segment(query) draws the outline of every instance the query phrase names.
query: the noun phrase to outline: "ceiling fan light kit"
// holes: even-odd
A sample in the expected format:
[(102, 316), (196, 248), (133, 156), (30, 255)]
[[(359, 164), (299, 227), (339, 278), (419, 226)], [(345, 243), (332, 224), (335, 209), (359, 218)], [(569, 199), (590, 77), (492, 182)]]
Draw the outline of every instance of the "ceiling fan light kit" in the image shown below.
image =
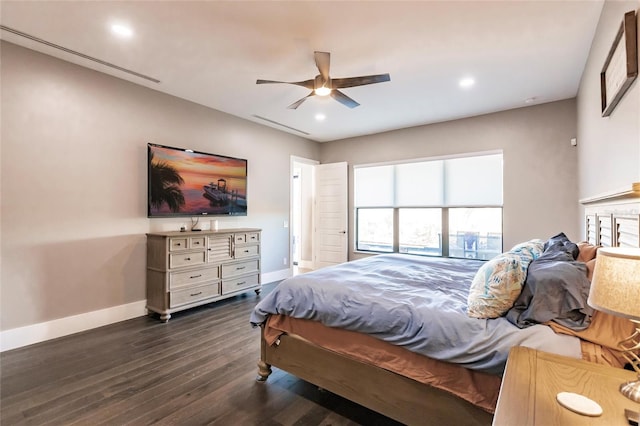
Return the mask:
[(314, 90), (315, 95), (320, 96), (326, 96), (330, 94), (332, 89), (328, 87), (322, 86), (323, 87), (319, 87)]
[(330, 95), (333, 99), (350, 108), (354, 108), (360, 105), (359, 103), (349, 97), (338, 89), (372, 84), (390, 81), (390, 74), (382, 74), (356, 77), (332, 79), (329, 74), (330, 62), (330, 52), (325, 52), (315, 51), (314, 56), (316, 65), (320, 73), (312, 79), (298, 82), (288, 82), (258, 79), (255, 84), (271, 84), (280, 83), (297, 85), (312, 90), (309, 94), (288, 106), (289, 109), (296, 109), (308, 98), (315, 95), (322, 96)]

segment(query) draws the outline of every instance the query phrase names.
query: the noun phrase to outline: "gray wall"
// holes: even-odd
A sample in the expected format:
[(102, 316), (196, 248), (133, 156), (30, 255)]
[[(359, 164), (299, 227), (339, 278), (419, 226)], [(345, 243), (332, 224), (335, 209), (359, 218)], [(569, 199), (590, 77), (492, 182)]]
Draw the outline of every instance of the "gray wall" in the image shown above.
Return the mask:
[[(575, 136), (576, 117), (575, 99), (546, 104), (431, 125), (411, 128), (322, 144), (321, 159), (323, 163), (345, 161), (349, 163), (349, 200), (350, 246), (353, 251), (353, 179), (351, 165), (502, 149), (504, 156), (504, 202), (503, 216), (504, 246), (506, 250), (519, 242), (534, 238), (547, 238), (562, 230), (571, 238), (578, 238), (580, 230), (577, 221), (577, 151), (570, 144), (570, 139)], [(469, 185), (482, 185), (482, 176), (476, 181)], [(359, 257), (351, 252), (351, 258)]]
[(1, 42), (1, 105), (2, 117), (1, 196), (1, 329), (5, 330), (139, 301), (145, 299), (145, 232), (178, 229), (184, 220), (146, 218), (146, 143), (152, 142), (248, 159), (248, 217), (220, 220), (220, 227), (249, 226), (263, 228), (263, 273), (286, 269), (281, 260), (289, 255), (289, 229), (283, 226), (289, 216), (289, 172), (291, 155), (315, 159), (319, 158), (319, 144), (229, 115), (7, 43)]
[[(606, 118), (601, 117), (600, 90), (600, 72), (623, 18), (624, 12), (640, 9), (640, 1), (607, 1), (604, 6), (582, 78), (577, 99), (578, 123), (577, 121), (579, 181), (579, 198), (587, 198), (624, 188), (630, 188), (631, 182), (640, 182), (640, 83), (637, 78), (610, 116)], [(638, 44), (640, 45), (640, 32)]]

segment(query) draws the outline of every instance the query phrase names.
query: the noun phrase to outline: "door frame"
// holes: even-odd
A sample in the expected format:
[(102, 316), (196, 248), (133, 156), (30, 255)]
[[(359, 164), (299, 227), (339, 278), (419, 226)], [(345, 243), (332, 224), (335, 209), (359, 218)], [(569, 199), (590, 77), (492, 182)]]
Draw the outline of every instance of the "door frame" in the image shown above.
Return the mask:
[[(293, 266), (293, 241), (294, 207), (294, 202), (296, 202), (294, 195), (293, 178), (296, 167), (299, 164), (315, 166), (321, 163), (317, 160), (291, 155), (290, 158), (290, 166), (289, 181), (290, 187), (289, 204), (289, 235), (288, 239), (289, 251), (289, 269), (292, 270)], [(315, 222), (315, 203), (312, 203), (312, 221)], [(312, 241), (311, 246), (313, 251), (313, 231), (310, 236), (305, 236)], [(315, 185), (314, 176), (311, 176), (312, 181), (311, 186), (313, 189)], [(312, 265), (308, 265), (299, 265), (298, 266), (310, 268), (313, 266)], [(307, 179), (310, 177), (305, 177), (301, 177), (300, 185), (303, 185), (302, 179)]]

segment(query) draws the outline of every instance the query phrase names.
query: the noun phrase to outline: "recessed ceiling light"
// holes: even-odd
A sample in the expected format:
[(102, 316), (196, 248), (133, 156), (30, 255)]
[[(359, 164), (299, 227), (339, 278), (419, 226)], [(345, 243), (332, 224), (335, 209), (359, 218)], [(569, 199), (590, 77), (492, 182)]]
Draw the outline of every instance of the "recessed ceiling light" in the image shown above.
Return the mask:
[(326, 115), (321, 113), (319, 113), (315, 115), (315, 119), (318, 121), (324, 121), (326, 119)]
[(113, 24), (111, 27), (112, 32), (117, 35), (121, 37), (129, 38), (133, 35), (133, 31), (130, 27), (120, 24)]
[(472, 87), (475, 83), (475, 81), (473, 78), (467, 77), (469, 78), (464, 78), (459, 81), (459, 86), (462, 88), (468, 88)]

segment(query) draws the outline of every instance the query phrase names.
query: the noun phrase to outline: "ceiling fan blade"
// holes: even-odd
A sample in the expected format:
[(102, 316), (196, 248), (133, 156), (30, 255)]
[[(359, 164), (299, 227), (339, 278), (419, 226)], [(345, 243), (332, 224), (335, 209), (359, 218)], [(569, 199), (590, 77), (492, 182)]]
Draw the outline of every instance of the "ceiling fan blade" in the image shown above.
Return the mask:
[(255, 84), (275, 84), (279, 83), (296, 85), (304, 87), (308, 89), (313, 90), (314, 88), (314, 80), (312, 79), (303, 81), (295, 82), (288, 82), (280, 81), (266, 80), (258, 79)]
[(330, 57), (330, 52), (324, 52), (314, 51), (315, 62), (317, 67), (325, 82), (329, 81)]
[(345, 78), (340, 78), (332, 79), (331, 83), (333, 89), (345, 88), (378, 83), (390, 81), (390, 74), (380, 74), (378, 75), (373, 75), (357, 77)]
[(314, 96), (314, 92), (312, 91), (310, 94), (293, 103), (286, 108), (291, 109), (296, 109), (307, 99), (312, 96)]
[(343, 93), (338, 90), (332, 90), (331, 93), (331, 97), (333, 98), (344, 105), (350, 108), (354, 108), (360, 105), (360, 104)]

